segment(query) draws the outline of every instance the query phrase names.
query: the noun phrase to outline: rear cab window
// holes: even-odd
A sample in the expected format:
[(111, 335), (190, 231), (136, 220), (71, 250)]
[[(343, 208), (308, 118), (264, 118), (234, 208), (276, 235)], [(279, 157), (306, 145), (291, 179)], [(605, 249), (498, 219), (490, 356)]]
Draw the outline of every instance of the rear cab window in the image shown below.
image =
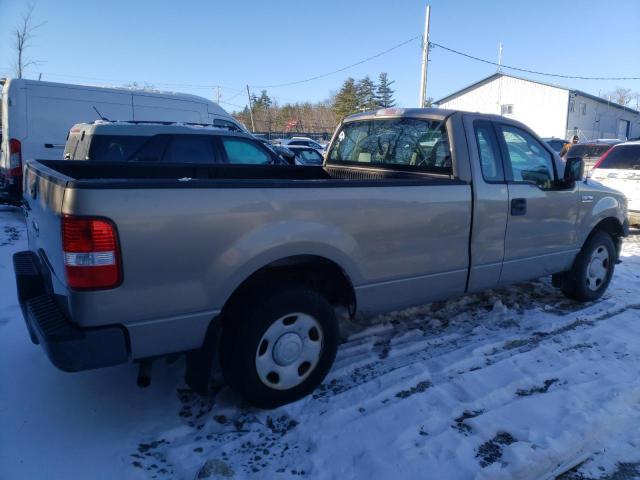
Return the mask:
[(444, 122), (440, 121), (405, 117), (406, 118), (386, 118), (367, 120), (358, 120), (344, 124), (337, 136), (328, 155), (331, 164), (355, 165), (445, 174), (452, 175), (452, 163), (448, 137)]

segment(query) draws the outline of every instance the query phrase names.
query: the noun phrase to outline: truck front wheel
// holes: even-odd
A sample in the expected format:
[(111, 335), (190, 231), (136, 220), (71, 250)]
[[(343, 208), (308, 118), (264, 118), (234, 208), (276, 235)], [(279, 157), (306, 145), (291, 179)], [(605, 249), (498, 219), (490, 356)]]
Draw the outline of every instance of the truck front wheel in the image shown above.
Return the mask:
[(591, 235), (576, 258), (571, 270), (563, 274), (561, 284), (563, 293), (570, 298), (580, 301), (590, 301), (598, 299), (606, 290), (613, 275), (616, 258), (616, 249), (612, 237), (606, 232), (598, 231)]
[(250, 295), (243, 304), (230, 312), (224, 323), (221, 341), (221, 367), (226, 381), (248, 401), (258, 407), (271, 408), (298, 400), (313, 391), (322, 381), (330, 369), (336, 354), (338, 342), (338, 325), (333, 307), (323, 296), (310, 288), (292, 286), (276, 288), (272, 287), (269, 291)]

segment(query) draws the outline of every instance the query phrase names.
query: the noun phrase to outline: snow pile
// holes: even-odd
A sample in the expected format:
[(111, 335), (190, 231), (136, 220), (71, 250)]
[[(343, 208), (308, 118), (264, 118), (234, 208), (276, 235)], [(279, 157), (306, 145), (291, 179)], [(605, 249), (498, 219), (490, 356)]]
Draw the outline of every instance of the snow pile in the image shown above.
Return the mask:
[(24, 247), (24, 229), (17, 211), (0, 212), (0, 277), (3, 287), (0, 305), (0, 424), (0, 478), (72, 478), (188, 479), (197, 478), (467, 478), (550, 478), (584, 461), (580, 467), (564, 475), (563, 479), (596, 478), (624, 469), (632, 472), (640, 458), (640, 434), (636, 433), (640, 415), (640, 236), (626, 243), (610, 290), (601, 302), (583, 305), (565, 299), (547, 279), (435, 303), (378, 318), (371, 326), (349, 325), (351, 334), (341, 347), (334, 368), (315, 394), (294, 404), (267, 412), (247, 407), (227, 388), (220, 384), (211, 398), (197, 397), (181, 381), (182, 363), (154, 365), (153, 385), (145, 391), (135, 388), (135, 366), (124, 366), (100, 371), (66, 374), (49, 365), (42, 351), (30, 343), (15, 301), (10, 254)]

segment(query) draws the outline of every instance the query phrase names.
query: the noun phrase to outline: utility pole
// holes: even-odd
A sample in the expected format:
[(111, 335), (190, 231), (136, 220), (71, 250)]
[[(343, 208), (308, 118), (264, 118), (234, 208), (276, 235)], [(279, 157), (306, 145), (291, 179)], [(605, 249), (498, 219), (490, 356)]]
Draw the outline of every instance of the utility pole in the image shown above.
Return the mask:
[(419, 104), (420, 108), (424, 108), (426, 103), (427, 73), (428, 62), (429, 46), (429, 32), (430, 10), (430, 5), (427, 5), (425, 19), (425, 28), (423, 37), (422, 54), (421, 76), (420, 95), (420, 99)]
[(503, 51), (503, 47), (502, 43), (499, 43), (498, 57), (498, 61), (497, 72), (501, 72), (502, 57)]
[(255, 127), (253, 115), (252, 110), (251, 96), (250, 93), (249, 86), (247, 83), (246, 87), (248, 96), (249, 107), (251, 123), (252, 128), (252, 132), (255, 132)]
[(221, 93), (221, 87), (219, 86), (216, 87), (217, 91), (217, 101), (218, 105), (220, 103)]

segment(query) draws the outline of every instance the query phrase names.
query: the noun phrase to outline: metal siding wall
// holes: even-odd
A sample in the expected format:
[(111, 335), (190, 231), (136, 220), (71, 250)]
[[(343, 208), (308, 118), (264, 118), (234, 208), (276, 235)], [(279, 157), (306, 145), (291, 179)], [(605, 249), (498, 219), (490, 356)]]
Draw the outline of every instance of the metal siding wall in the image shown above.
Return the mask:
[(542, 137), (553, 137), (564, 138), (566, 131), (566, 122), (568, 106), (568, 90), (562, 89), (511, 77), (505, 76), (493, 80), (440, 105), (443, 108), (485, 113), (500, 114), (502, 104), (513, 104), (513, 114), (508, 116), (526, 124)]
[[(576, 128), (581, 141), (599, 138), (617, 138), (618, 120), (626, 120), (630, 122), (630, 131), (629, 138), (640, 137), (640, 115), (623, 110), (612, 105), (601, 102), (576, 94), (575, 99), (575, 108), (573, 113), (569, 113), (569, 120), (567, 126), (567, 136), (573, 135), (576, 130)], [(580, 111), (580, 103), (586, 103), (586, 115), (582, 115)]]

